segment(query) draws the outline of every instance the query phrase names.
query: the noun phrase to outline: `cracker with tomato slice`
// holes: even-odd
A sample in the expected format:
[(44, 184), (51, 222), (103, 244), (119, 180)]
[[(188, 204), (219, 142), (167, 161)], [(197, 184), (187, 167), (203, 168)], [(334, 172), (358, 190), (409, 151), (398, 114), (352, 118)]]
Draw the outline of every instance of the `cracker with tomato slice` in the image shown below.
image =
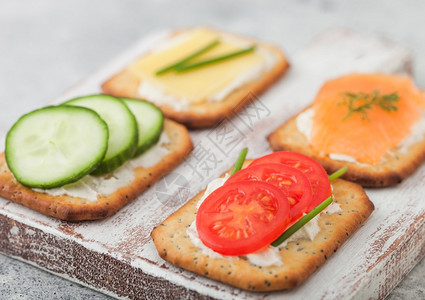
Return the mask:
[[(322, 213), (318, 220), (320, 230), (313, 240), (301, 239), (287, 243), (286, 246), (280, 248), (279, 253), (283, 265), (259, 266), (250, 263), (244, 255), (231, 258), (205, 254), (206, 252), (194, 245), (187, 232), (190, 225), (195, 221), (198, 208), (198, 202), (206, 191), (201, 192), (154, 229), (151, 235), (160, 256), (165, 260), (173, 264), (203, 276), (243, 289), (251, 291), (270, 291), (294, 288), (303, 282), (340, 247), (372, 213), (374, 206), (360, 185), (340, 179), (332, 181), (332, 186), (335, 203), (339, 204), (341, 210), (333, 213)], [(246, 166), (251, 162), (246, 162)]]

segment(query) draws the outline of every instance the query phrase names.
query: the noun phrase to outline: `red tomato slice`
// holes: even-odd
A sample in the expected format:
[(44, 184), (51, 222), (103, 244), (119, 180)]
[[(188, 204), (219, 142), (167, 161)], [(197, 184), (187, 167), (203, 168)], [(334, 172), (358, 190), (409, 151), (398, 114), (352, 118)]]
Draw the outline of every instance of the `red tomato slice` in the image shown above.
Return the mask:
[(285, 231), (290, 221), (289, 214), (289, 206), (288, 197), (279, 189), (269, 184), (262, 182), (242, 181), (224, 185), (213, 192), (206, 198), (199, 208), (196, 219), (196, 224), (199, 237), (204, 244), (211, 249), (223, 255), (245, 255), (256, 251), (268, 245), (278, 237)]
[(290, 203), (290, 216), (292, 220), (298, 220), (304, 213), (308, 213), (312, 199), (312, 190), (311, 185), (308, 179), (304, 174), (304, 173), (297, 169), (289, 166), (274, 163), (272, 164), (261, 164), (248, 167), (237, 172), (228, 179), (225, 184), (241, 181), (261, 181), (276, 186), (287, 195)]
[(286, 151), (278, 151), (254, 160), (248, 167), (249, 168), (259, 164), (272, 163), (278, 163), (290, 166), (298, 169), (303, 172), (310, 181), (313, 193), (313, 197), (309, 211), (317, 206), (327, 198), (332, 195), (331, 185), (327, 174), (324, 168), (315, 160), (309, 157), (299, 153)]

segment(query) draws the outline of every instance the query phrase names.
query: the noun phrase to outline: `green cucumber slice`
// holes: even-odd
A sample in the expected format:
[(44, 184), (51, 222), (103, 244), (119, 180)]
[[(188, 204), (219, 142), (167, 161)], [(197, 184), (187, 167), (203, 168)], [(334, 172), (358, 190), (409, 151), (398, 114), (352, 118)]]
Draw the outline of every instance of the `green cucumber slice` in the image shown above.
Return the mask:
[(97, 175), (104, 174), (112, 171), (119, 167), (127, 160), (133, 157), (137, 147), (137, 138), (138, 136), (136, 119), (129, 109), (121, 99), (106, 95), (93, 95), (76, 98), (63, 103), (65, 105), (69, 105), (80, 106), (92, 109), (98, 113), (108, 126), (109, 132), (109, 139), (107, 152), (102, 162), (92, 174)]
[(96, 168), (103, 159), (107, 150), (108, 138), (108, 129), (106, 124), (96, 112), (85, 108), (66, 106), (49, 106), (23, 115), (12, 127), (7, 134), (6, 138), (5, 153), (7, 165), (18, 181), (27, 186), (46, 189), (57, 187), (76, 181)]
[(140, 155), (147, 150), (152, 146), (157, 143), (160, 137), (163, 127), (164, 116), (161, 110), (153, 104), (147, 101), (127, 98), (121, 98), (127, 105), (135, 117), (137, 122), (138, 130), (138, 142), (137, 149), (135, 155), (136, 156)]

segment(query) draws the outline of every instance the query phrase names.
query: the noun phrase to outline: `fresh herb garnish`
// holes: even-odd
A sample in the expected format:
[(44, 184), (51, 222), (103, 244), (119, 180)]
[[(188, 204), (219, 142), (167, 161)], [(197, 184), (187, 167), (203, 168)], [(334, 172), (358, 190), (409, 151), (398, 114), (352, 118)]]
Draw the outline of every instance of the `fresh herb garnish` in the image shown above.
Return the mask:
[(330, 175), (329, 176), (329, 180), (332, 181), (340, 177), (346, 173), (348, 169), (348, 168), (349, 167), (345, 166), (341, 168), (336, 171)]
[(176, 68), (181, 65), (185, 64), (186, 63), (190, 60), (204, 53), (214, 47), (220, 43), (220, 39), (219, 41), (218, 39), (213, 41), (207, 45), (193, 53), (175, 63), (172, 64), (161, 69), (156, 72), (156, 75), (160, 75), (165, 73), (166, 72)]
[(255, 49), (255, 46), (251, 46), (251, 47), (240, 50), (209, 59), (191, 64), (181, 64), (175, 67), (178, 73), (179, 72), (184, 72), (188, 71), (211, 64), (219, 62), (245, 54), (251, 52)]
[(243, 148), (245, 149), (242, 149), (237, 159), (233, 169), (230, 175), (232, 175), (241, 169), (245, 160), (248, 150), (248, 148)]
[(277, 247), (278, 246), (306, 224), (307, 223), (332, 203), (333, 199), (332, 200), (332, 196), (330, 196), (321, 203), (289, 228), (280, 236), (274, 241), (270, 244), (275, 247)]
[(348, 109), (348, 112), (343, 119), (344, 120), (357, 113), (362, 115), (362, 120), (369, 119), (367, 111), (373, 109), (373, 107), (377, 106), (384, 110), (389, 112), (398, 110), (396, 104), (400, 98), (396, 92), (389, 94), (380, 95), (380, 90), (375, 90), (368, 94), (362, 92), (356, 93), (347, 92), (342, 94), (343, 100), (337, 104), (340, 105), (346, 105)]

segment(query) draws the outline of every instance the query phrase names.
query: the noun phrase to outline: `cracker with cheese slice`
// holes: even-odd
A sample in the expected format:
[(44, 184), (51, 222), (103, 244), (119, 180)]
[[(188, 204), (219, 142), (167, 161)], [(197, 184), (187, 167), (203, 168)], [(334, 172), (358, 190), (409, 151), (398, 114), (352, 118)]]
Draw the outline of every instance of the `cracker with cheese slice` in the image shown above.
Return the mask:
[(374, 206), (360, 185), (343, 180), (339, 179), (332, 182), (334, 201), (339, 205), (340, 210), (321, 213), (318, 219), (320, 230), (313, 240), (303, 238), (291, 241), (279, 249), (278, 254), (282, 260), (282, 265), (259, 266), (252, 263), (244, 257), (222, 257), (215, 255), (211, 256), (201, 249), (193, 244), (187, 230), (196, 218), (197, 204), (204, 194), (205, 190), (201, 192), (160, 224), (152, 231), (151, 235), (160, 256), (165, 260), (173, 264), (203, 276), (249, 291), (273, 291), (293, 288), (301, 284), (335, 252), (359, 227), (370, 215), (374, 209)]
[[(4, 197), (47, 215), (64, 220), (70, 221), (93, 220), (108, 217), (116, 212), (151, 186), (161, 177), (168, 173), (184, 160), (193, 147), (189, 134), (185, 127), (169, 119), (165, 119), (162, 135), (166, 135), (165, 138), (161, 138), (157, 144), (140, 156), (127, 162), (121, 167), (112, 173), (101, 176), (93, 177), (95, 182), (99, 185), (103, 185), (103, 188), (93, 188), (102, 191), (106, 194), (98, 193), (93, 200), (88, 197), (80, 197), (81, 193), (69, 195), (60, 193), (56, 195), (52, 192), (34, 189), (24, 186), (18, 182), (8, 168), (5, 159), (4, 152), (0, 156), (0, 196)], [(162, 156), (157, 159), (152, 158), (155, 153)]]
[[(226, 117), (231, 117), (254, 99), (250, 95), (257, 95), (264, 91), (286, 72), (289, 66), (288, 61), (280, 49), (273, 45), (258, 42), (254, 40), (229, 33), (205, 28), (194, 28), (174, 32), (159, 47), (154, 47), (138, 60), (103, 83), (102, 88), (105, 93), (115, 96), (145, 99), (158, 105), (166, 116), (192, 128), (200, 128), (213, 126)], [(208, 45), (212, 41), (219, 41), (218, 45), (190, 61), (194, 63), (221, 56), (247, 47), (254, 46), (254, 51), (228, 59), (180, 73), (172, 70), (160, 75), (154, 74), (164, 67), (174, 63)]]

